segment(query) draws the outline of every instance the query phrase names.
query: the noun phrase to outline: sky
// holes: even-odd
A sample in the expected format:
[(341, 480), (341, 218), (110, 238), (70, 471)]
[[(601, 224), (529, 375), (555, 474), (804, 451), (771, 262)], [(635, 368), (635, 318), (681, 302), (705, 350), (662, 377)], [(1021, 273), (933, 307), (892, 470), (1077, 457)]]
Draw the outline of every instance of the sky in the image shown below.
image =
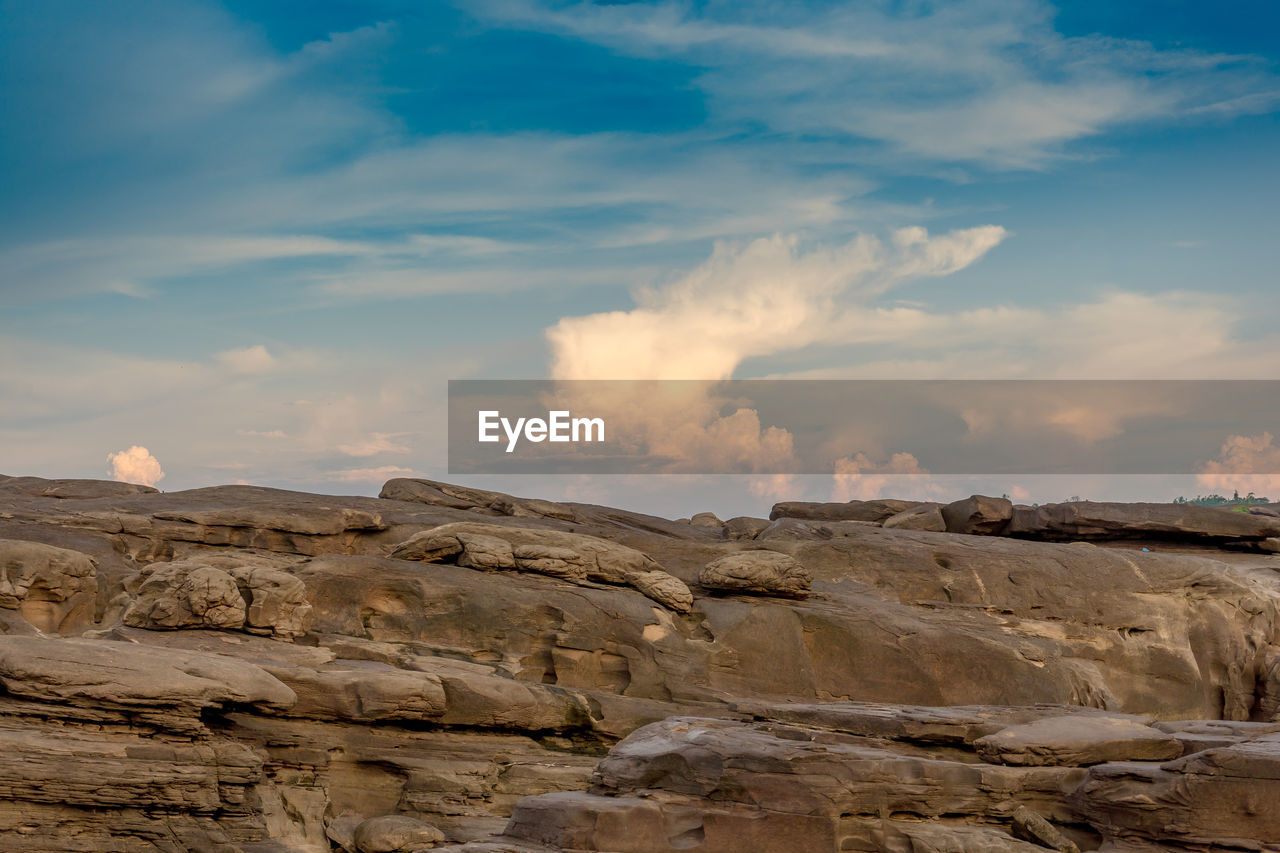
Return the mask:
[[(563, 2), (548, 0), (251, 2), (0, 0), (0, 472), (55, 477), (122, 477), (172, 490), (239, 482), (344, 494), (374, 494), (389, 476), (445, 477), (445, 381), (464, 378), (1275, 378), (1280, 362), (1276, 290), (1280, 139), (1280, 14), (1271, 3), (1043, 2)], [(864, 496), (902, 481), (783, 482), (515, 477), (467, 481), (518, 493), (609, 502), (674, 516), (704, 509), (759, 513), (776, 497)], [(1123, 481), (1008, 486), (1043, 501), (1070, 495), (1168, 498), (1209, 484)], [(970, 488), (928, 483), (930, 496)]]

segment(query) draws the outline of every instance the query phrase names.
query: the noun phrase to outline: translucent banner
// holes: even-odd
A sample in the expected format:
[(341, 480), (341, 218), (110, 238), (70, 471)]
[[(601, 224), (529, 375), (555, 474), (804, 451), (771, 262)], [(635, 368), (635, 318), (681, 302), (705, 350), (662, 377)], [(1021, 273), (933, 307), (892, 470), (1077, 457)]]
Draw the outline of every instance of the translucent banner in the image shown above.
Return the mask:
[(1280, 381), (872, 380), (586, 381), (521, 380), (454, 380), (449, 383), (449, 470), (451, 474), (805, 474), (848, 473), (998, 475), (1025, 474), (1251, 474), (1280, 472), (1280, 448), (1271, 441), (1280, 424)]

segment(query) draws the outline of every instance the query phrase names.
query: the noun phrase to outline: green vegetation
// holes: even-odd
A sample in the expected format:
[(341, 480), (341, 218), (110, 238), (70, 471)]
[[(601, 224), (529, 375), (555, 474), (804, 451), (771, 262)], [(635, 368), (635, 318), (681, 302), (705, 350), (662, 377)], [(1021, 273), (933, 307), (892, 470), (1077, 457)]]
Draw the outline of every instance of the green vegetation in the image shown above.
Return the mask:
[(1247, 512), (1247, 506), (1271, 503), (1267, 497), (1260, 497), (1251, 492), (1242, 497), (1237, 490), (1231, 498), (1218, 494), (1204, 495), (1189, 499), (1183, 496), (1179, 496), (1172, 501), (1176, 504), (1188, 504), (1202, 506), (1238, 505), (1238, 511)]

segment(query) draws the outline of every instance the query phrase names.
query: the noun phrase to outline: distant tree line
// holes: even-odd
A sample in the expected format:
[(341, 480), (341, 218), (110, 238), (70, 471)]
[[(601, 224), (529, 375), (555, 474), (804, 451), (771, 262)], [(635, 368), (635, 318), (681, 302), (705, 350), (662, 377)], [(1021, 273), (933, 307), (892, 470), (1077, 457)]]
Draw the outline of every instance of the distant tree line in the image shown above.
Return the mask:
[(1243, 496), (1236, 490), (1231, 498), (1218, 494), (1202, 495), (1191, 498), (1179, 496), (1172, 501), (1176, 504), (1187, 504), (1203, 506), (1215, 506), (1231, 504), (1241, 504), (1246, 505), (1271, 503), (1268, 498), (1257, 496), (1252, 491)]

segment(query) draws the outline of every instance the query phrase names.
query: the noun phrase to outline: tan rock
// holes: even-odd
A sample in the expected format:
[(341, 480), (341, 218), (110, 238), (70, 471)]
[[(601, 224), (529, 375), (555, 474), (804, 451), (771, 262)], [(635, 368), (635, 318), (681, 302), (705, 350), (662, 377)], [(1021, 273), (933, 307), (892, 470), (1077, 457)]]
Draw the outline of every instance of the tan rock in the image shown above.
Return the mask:
[(737, 552), (720, 558), (706, 565), (699, 574), (699, 584), (705, 588), (719, 591), (796, 598), (808, 597), (810, 591), (811, 575), (797, 560), (783, 553), (757, 550)]
[(882, 526), (888, 529), (916, 530), (934, 532), (946, 532), (947, 527), (939, 505), (935, 504), (922, 504), (884, 519)]
[(205, 628), (222, 629), (238, 629), (244, 625), (246, 612), (245, 603), (235, 579), (225, 571), (196, 563), (181, 562), (151, 566), (139, 589), (138, 598), (123, 614), (124, 624), (136, 627), (155, 629)]
[(86, 628), (93, 619), (99, 591), (95, 561), (84, 553), (34, 542), (0, 539), (0, 608), (18, 611), (27, 622), (45, 633), (67, 633)]
[(1112, 761), (1146, 760), (1161, 761), (1179, 757), (1182, 753), (1181, 743), (1169, 734), (1128, 718), (1097, 715), (1075, 715), (1066, 717), (1050, 717), (1011, 727), (977, 740), (974, 744), (979, 755), (989, 762), (1012, 765), (1084, 766)]
[(444, 833), (434, 826), (414, 818), (402, 815), (387, 815), (368, 819), (359, 824), (354, 831), (354, 844), (361, 853), (411, 853), (416, 850), (432, 848), (445, 839)]
[(974, 495), (963, 500), (954, 502), (941, 508), (941, 512), (948, 532), (954, 533), (980, 535), (999, 535), (1004, 532), (1013, 516), (1013, 504), (1009, 499)]

